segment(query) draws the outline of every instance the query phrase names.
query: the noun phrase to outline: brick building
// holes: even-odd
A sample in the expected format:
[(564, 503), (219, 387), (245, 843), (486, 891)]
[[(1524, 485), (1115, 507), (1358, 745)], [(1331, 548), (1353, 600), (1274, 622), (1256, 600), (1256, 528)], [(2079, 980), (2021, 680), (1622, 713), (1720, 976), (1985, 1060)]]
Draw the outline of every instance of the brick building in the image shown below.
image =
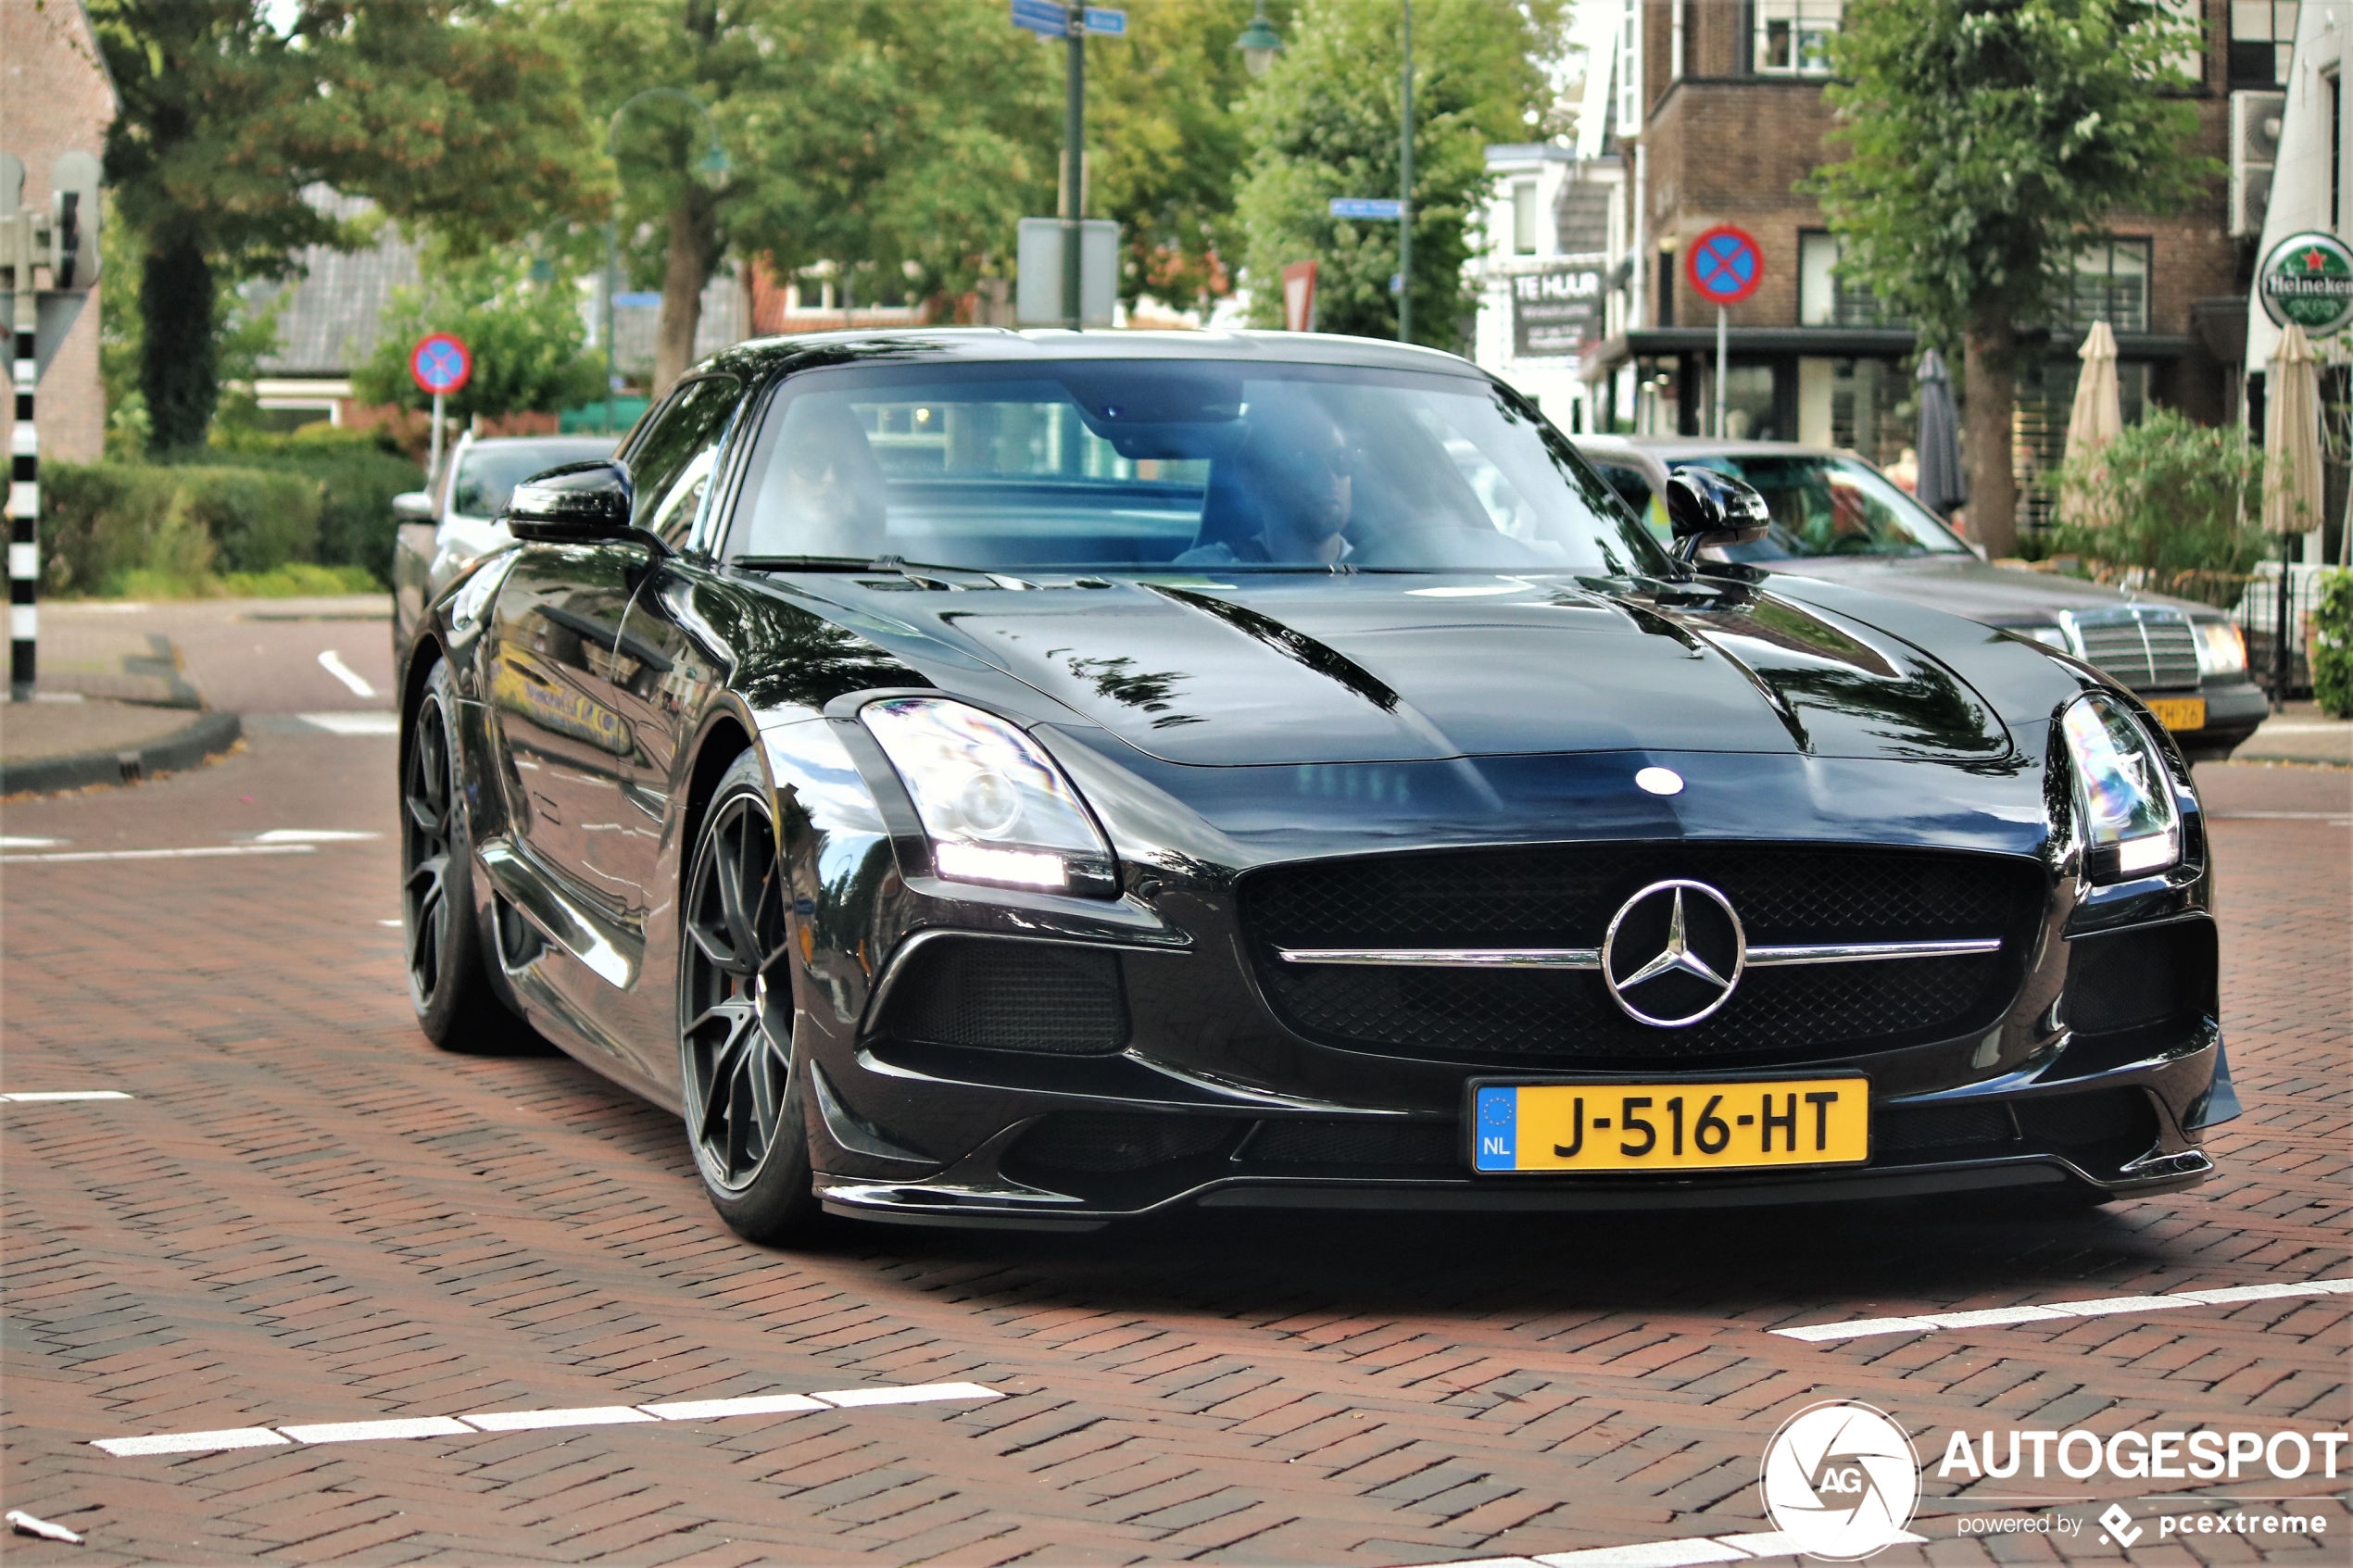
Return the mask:
[[(57, 156), (71, 150), (102, 157), (106, 132), (115, 114), (117, 100), (80, 0), (0, 0), (0, 149), (20, 158), (26, 169), (22, 206), (45, 211), (51, 197), (50, 174)], [(100, 293), (121, 281), (105, 278), (88, 292), (45, 295), (40, 319), (41, 371), (35, 415), (44, 458), (94, 462), (103, 453), (107, 414), (99, 368)], [(13, 430), (13, 408), (0, 411), (0, 437)]]
[[(1850, 445), (1884, 462), (1911, 443), (1915, 332), (1832, 275), (1838, 251), (1817, 205), (1792, 187), (1818, 164), (1840, 156), (1823, 88), (1828, 80), (1827, 41), (1839, 26), (1842, 0), (1627, 0), (1611, 52), (1609, 150), (1623, 154), (1631, 200), (1612, 238), (1611, 334), (1579, 358), (1597, 427), (1698, 433), (1713, 416), (1716, 308), (1694, 295), (1680, 267), (1682, 247), (1715, 224), (1738, 224), (1760, 242), (1767, 271), (1758, 292), (1730, 310), (1727, 400), (1730, 433)], [(2218, 181), (2208, 198), (2171, 218), (2120, 217), (2111, 239), (2078, 256), (2074, 295), (2020, 374), (2019, 464), (2025, 476), (2052, 460), (2062, 443), (2082, 329), (2104, 316), (2117, 333), (2128, 420), (2154, 400), (2211, 423), (2238, 417), (2248, 236), (2235, 237), (2227, 183)], [(2271, 87), (2285, 76), (2296, 6), (2270, 0), (2172, 0), (2202, 23), (2202, 48), (2181, 60), (2198, 120), (2196, 151), (2219, 160), (2227, 155), (2233, 91)]]

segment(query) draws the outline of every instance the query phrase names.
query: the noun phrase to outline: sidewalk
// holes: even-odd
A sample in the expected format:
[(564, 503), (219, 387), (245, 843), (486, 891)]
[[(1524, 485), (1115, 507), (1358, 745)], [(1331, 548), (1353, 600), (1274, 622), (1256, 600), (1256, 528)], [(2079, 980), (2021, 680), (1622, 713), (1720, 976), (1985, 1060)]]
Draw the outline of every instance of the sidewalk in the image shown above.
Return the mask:
[(2353, 721), (2330, 719), (2323, 715), (2314, 702), (2291, 702), (2271, 718), (2233, 756), (2233, 762), (2278, 761), (2353, 768)]

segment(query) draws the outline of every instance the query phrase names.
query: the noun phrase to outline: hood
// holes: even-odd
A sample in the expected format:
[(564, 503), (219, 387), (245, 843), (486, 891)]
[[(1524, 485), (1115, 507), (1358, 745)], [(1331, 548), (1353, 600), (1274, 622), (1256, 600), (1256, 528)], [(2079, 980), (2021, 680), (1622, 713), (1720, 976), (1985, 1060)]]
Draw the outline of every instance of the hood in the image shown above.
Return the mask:
[(1236, 575), (1027, 590), (874, 587), (853, 578), (798, 578), (796, 587), (842, 606), (859, 629), (951, 691), (961, 687), (954, 650), (1010, 675), (1154, 758), (1183, 764), (1323, 763), (1615, 750), (1732, 752), (1986, 761), (2007, 755), (2010, 737), (1986, 704), (1958, 675), (1904, 641), (1871, 626), (1742, 583), (1705, 583), (1657, 594), (1615, 593), (1562, 580), (1461, 575)]
[(1759, 562), (1770, 571), (1819, 578), (1932, 608), (1970, 620), (1996, 625), (2049, 624), (2058, 612), (2108, 609), (2129, 603), (2162, 605), (2192, 614), (2213, 615), (2211, 608), (2168, 596), (2020, 569), (1992, 566), (1972, 557), (1937, 556), (1880, 559), (1822, 558)]

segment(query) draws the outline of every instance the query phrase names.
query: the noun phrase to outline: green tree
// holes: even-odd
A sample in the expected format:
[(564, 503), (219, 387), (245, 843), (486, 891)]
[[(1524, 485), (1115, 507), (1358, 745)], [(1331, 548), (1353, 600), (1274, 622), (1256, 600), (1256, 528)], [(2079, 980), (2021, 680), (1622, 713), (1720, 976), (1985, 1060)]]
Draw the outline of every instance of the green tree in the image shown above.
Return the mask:
[[(1239, 256), (1243, 237), (1234, 220), (1235, 197), (1250, 151), (1247, 119), (1241, 111), (1252, 83), (1235, 42), (1253, 12), (1253, 0), (1131, 0), (1127, 35), (1090, 41), (1088, 67), (1088, 213), (1121, 223), (1125, 253), (1120, 294), (1131, 306), (1144, 294), (1183, 307), (1202, 307), (1232, 286), (1228, 271)], [(1292, 26), (1291, 0), (1277, 0), (1268, 16), (1278, 31)]]
[(1827, 89), (1848, 155), (1800, 185), (1817, 196), (1843, 245), (1842, 271), (1917, 319), (1928, 341), (1965, 347), (1971, 528), (1994, 556), (2015, 551), (2017, 498), (2010, 454), (2020, 327), (2048, 320), (2066, 291), (2070, 257), (2123, 212), (2165, 212), (2194, 197), (2221, 169), (2186, 151), (2196, 120), (2188, 104), (2159, 90), (2185, 83), (2168, 57), (2200, 47), (2196, 35), (2157, 0), (1849, 0), (1831, 58), (1841, 80)]
[(297, 0), (289, 11), (253, 0), (89, 0), (89, 11), (121, 106), (107, 139), (106, 169), (120, 211), (139, 243), (139, 378), (154, 450), (202, 443), (219, 395), (221, 283), (288, 275), (300, 246), (355, 243), (344, 225), (301, 195), (314, 182), (373, 198), (393, 217), (430, 223), (465, 244), (508, 236), (581, 210), (596, 192), (581, 172), (582, 125), (570, 72), (557, 55), (528, 36), (496, 0)]
[[(963, 288), (1011, 237), (1013, 219), (1052, 189), (1051, 77), (1029, 36), (1009, 26), (1001, 4), (975, 0), (535, 0), (525, 14), (582, 63), (587, 101), (598, 125), (649, 89), (622, 120), (616, 144), (624, 262), (631, 282), (660, 284), (663, 300), (653, 382), (657, 395), (688, 367), (703, 287), (727, 257), (767, 257), (781, 274), (824, 259), (862, 267), (852, 282), (867, 299)], [(714, 122), (727, 168), (718, 175), (705, 162)], [(680, 94), (710, 111), (709, 122)]]
[[(1397, 225), (1332, 219), (1327, 203), (1335, 196), (1392, 196), (1399, 191), (1402, 92), (1401, 6), (1371, 0), (1305, 0), (1287, 34), (1287, 50), (1245, 104), (1252, 154), (1238, 206), (1256, 324), (1280, 325), (1279, 271), (1288, 262), (1312, 258), (1320, 262), (1317, 315), (1321, 330), (1378, 337), (1396, 336)], [(1417, 341), (1450, 348), (1462, 348), (1476, 301), (1464, 274), (1490, 183), (1483, 151), (1490, 143), (1536, 140), (1551, 132), (1544, 64), (1565, 52), (1565, 6), (1558, 0), (1423, 0), (1414, 10), (1415, 103), (1413, 316)]]
[(382, 332), (368, 361), (354, 373), (354, 391), (362, 402), (429, 409), (432, 398), (416, 385), (409, 368), (409, 350), (428, 332), (452, 332), (467, 344), (474, 362), (467, 384), (446, 399), (447, 412), (459, 420), (519, 412), (557, 410), (587, 403), (602, 394), (602, 358), (586, 354), (577, 280), (561, 270), (536, 266), (532, 251), (523, 247), (497, 248), (470, 258), (447, 255), (446, 245), (427, 249), (422, 284), (396, 291), (382, 319)]

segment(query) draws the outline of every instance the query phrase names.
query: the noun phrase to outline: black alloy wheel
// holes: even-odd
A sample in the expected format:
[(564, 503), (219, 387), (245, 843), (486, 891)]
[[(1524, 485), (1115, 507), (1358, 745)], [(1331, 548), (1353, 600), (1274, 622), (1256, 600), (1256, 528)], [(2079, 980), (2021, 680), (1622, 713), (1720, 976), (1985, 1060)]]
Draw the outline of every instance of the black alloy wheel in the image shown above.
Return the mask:
[(402, 849), (404, 930), (409, 990), (421, 1028), (436, 1044), (449, 1049), (476, 1050), (510, 1046), (524, 1032), (495, 994), (487, 973), (472, 901), (470, 839), (462, 803), (454, 721), (458, 704), (448, 666), (437, 663), (405, 738), (402, 755)]
[(821, 1213), (813, 1193), (793, 1049), (789, 897), (766, 785), (755, 755), (747, 752), (726, 772), (702, 822), (682, 909), (679, 1016), (686, 1124), (699, 1172), (713, 1205), (733, 1231), (756, 1243), (788, 1243), (807, 1237)]

